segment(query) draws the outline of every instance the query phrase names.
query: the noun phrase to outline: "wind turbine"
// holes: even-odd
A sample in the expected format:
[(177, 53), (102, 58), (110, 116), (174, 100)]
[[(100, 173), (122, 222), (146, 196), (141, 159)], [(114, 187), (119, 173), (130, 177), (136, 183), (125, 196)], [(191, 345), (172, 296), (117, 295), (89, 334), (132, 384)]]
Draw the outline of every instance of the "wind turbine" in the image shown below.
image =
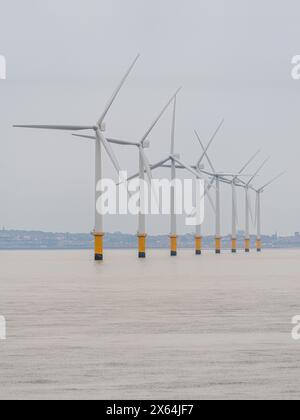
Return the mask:
[(232, 184), (232, 182), (226, 178), (235, 178), (238, 176), (248, 176), (242, 174), (222, 173), (216, 171), (212, 162), (206, 150), (200, 137), (196, 131), (196, 135), (199, 141), (201, 147), (207, 159), (212, 172), (206, 171), (207, 170), (202, 170), (203, 173), (212, 177), (212, 182), (216, 182), (216, 221), (215, 250), (216, 254), (221, 254), (222, 243), (221, 226), (221, 194), (220, 196), (221, 191), (220, 189), (221, 183)]
[[(145, 181), (145, 172), (151, 185), (152, 178), (151, 167), (148, 159), (145, 153), (145, 149), (148, 149), (150, 146), (150, 141), (147, 140), (149, 136), (155, 127), (178, 94), (181, 88), (176, 91), (176, 92), (171, 98), (156, 118), (140, 140), (137, 142), (131, 142), (120, 140), (114, 140), (114, 142), (118, 142), (117, 144), (125, 146), (133, 146), (137, 148), (139, 153), (139, 173), (140, 181)], [(143, 210), (143, 202), (145, 198), (142, 193), (140, 188), (140, 206), (138, 226), (138, 240), (139, 258), (146, 258), (146, 240), (147, 236), (146, 229), (146, 216)], [(95, 137), (91, 136), (74, 134), (74, 136), (84, 138), (91, 139), (95, 139)]]
[(261, 252), (262, 248), (261, 234), (262, 230), (261, 207), (261, 197), (262, 193), (264, 193), (265, 189), (271, 185), (285, 174), (285, 171), (274, 178), (263, 186), (257, 190), (253, 188), (256, 193), (256, 221), (257, 233), (256, 246), (257, 252)]
[[(237, 187), (239, 187), (244, 186), (237, 182), (238, 180), (238, 176), (233, 178), (231, 183), (232, 189), (232, 253), (236, 253), (237, 251), (237, 235), (238, 215), (237, 194)], [(260, 152), (260, 150), (256, 152), (242, 168), (239, 172), (238, 174), (239, 176), (243, 175), (245, 171), (258, 155)]]
[(261, 165), (255, 173), (245, 185), (244, 187), (245, 189), (245, 253), (249, 253), (251, 248), (250, 227), (250, 216), (253, 221), (253, 216), (251, 206), (250, 193), (249, 195), (250, 186), (252, 182), (260, 173), (270, 159), (270, 157), (268, 157)]
[[(215, 139), (217, 135), (224, 123), (224, 119), (223, 119), (217, 128), (215, 132), (208, 143), (206, 148), (204, 150), (202, 155), (198, 161), (196, 165), (197, 170), (201, 173), (202, 173), (203, 166), (202, 168), (201, 165), (203, 161), (203, 160), (206, 156), (209, 149)], [(202, 255), (202, 229), (201, 225), (197, 225), (196, 227), (195, 238), (195, 251), (196, 255)], [(210, 201), (215, 212), (216, 212), (216, 209), (210, 197), (209, 191), (212, 188), (213, 182), (210, 182), (206, 190), (208, 197)], [(198, 139), (200, 139), (200, 136), (199, 136), (197, 131), (195, 129), (195, 134)]]
[[(178, 167), (186, 169), (190, 173), (197, 178), (199, 174), (196, 170), (191, 168), (189, 165), (182, 161), (180, 155), (175, 153), (175, 143), (176, 121), (177, 99), (177, 94), (173, 100), (173, 115), (172, 119), (171, 142), (171, 146), (170, 153), (167, 157), (156, 163), (150, 166), (151, 171), (160, 168), (171, 168), (171, 179), (172, 181), (170, 210), (171, 210), (170, 237), (170, 253), (172, 257), (177, 256), (177, 241), (178, 237), (177, 232), (177, 225), (175, 193), (175, 185), (177, 170)], [(142, 174), (135, 174), (129, 178), (128, 177), (128, 181), (133, 179)]]
[[(208, 150), (212, 144), (217, 135), (221, 128), (225, 120), (222, 120), (215, 131), (213, 135), (210, 139), (204, 153), (203, 153), (201, 157), (197, 160), (196, 165), (189, 167), (197, 172), (197, 180), (203, 180), (203, 172), (204, 166), (203, 168), (202, 162), (205, 157), (205, 154)], [(196, 255), (202, 255), (202, 234), (201, 225), (197, 223), (195, 231), (195, 251)], [(210, 182), (208, 186), (205, 188), (204, 192), (203, 197), (200, 198), (199, 203), (195, 204), (201, 206), (201, 201), (207, 194), (207, 196), (215, 213), (215, 207), (212, 199), (210, 193), (210, 189), (212, 188), (213, 182)], [(176, 164), (176, 170), (186, 170), (186, 167), (178, 164)], [(172, 165), (168, 164), (164, 164), (160, 167), (165, 168), (172, 168)], [(197, 213), (197, 208), (195, 208), (191, 216)]]
[(95, 245), (95, 261), (103, 261), (103, 239), (104, 235), (103, 230), (103, 216), (97, 212), (96, 207), (97, 202), (101, 195), (101, 194), (97, 189), (98, 182), (102, 179), (102, 148), (103, 146), (118, 174), (120, 174), (121, 169), (117, 159), (111, 147), (111, 143), (119, 144), (119, 141), (110, 141), (104, 136), (105, 128), (104, 121), (119, 93), (134, 67), (140, 56), (139, 54), (133, 62), (119, 84), (106, 106), (101, 116), (95, 125), (77, 126), (79, 125), (14, 125), (14, 127), (19, 128), (47, 129), (52, 130), (75, 131), (93, 130), (96, 136), (95, 147), (95, 216), (95, 227), (93, 232)]

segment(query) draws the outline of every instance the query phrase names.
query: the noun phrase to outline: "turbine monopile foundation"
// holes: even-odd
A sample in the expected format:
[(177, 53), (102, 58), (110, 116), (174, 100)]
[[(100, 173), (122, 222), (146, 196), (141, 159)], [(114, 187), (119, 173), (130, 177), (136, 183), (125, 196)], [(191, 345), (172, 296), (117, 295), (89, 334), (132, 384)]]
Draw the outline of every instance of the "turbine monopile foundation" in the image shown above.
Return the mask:
[(195, 253), (197, 256), (202, 255), (202, 236), (200, 235), (196, 235), (195, 238)]
[(170, 236), (170, 253), (171, 257), (176, 257), (177, 255), (177, 242), (178, 236), (175, 234), (171, 235)]
[(100, 233), (94, 232), (93, 234), (95, 239), (94, 240), (95, 259), (95, 261), (103, 261), (103, 250), (104, 246), (103, 245), (104, 233)]
[(138, 254), (139, 258), (143, 259), (146, 258), (146, 246), (147, 234), (138, 234)]

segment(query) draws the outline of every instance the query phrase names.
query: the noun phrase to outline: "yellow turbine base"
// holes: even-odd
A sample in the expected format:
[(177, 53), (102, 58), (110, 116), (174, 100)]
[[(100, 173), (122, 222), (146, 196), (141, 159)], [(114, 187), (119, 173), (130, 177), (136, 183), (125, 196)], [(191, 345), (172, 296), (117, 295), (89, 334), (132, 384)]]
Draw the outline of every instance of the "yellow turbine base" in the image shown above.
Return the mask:
[(215, 245), (216, 253), (219, 254), (221, 253), (221, 242), (222, 242), (221, 238), (216, 238), (215, 243)]
[(200, 255), (202, 252), (202, 237), (200, 236), (196, 236), (195, 239), (195, 250), (197, 255)]
[(94, 233), (94, 242), (95, 256), (95, 260), (103, 260), (103, 242), (104, 234), (102, 233)]
[(261, 251), (262, 247), (262, 241), (261, 240), (257, 240), (256, 243), (256, 247), (258, 251)]
[(139, 257), (141, 258), (145, 258), (146, 256), (146, 241), (147, 235), (145, 234), (140, 234), (139, 236), (138, 234), (138, 239)]
[(174, 235), (170, 236), (170, 246), (171, 256), (177, 256), (177, 235)]
[(235, 252), (233, 253), (237, 252), (237, 239), (232, 239), (232, 252)]
[(246, 252), (249, 252), (251, 247), (251, 244), (250, 239), (246, 239), (245, 242), (245, 248)]

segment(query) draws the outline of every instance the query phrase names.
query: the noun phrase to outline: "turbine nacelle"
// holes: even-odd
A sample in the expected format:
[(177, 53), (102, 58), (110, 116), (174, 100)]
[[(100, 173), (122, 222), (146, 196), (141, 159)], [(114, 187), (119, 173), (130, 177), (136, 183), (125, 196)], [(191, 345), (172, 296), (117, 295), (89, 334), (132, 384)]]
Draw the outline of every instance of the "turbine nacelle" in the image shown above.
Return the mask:
[(101, 123), (99, 128), (101, 132), (106, 132), (106, 124), (107, 123), (103, 122)]
[(196, 168), (198, 171), (202, 171), (205, 170), (205, 165), (203, 164), (198, 164), (196, 167)]
[(145, 140), (143, 144), (143, 148), (145, 149), (149, 149), (150, 147), (150, 140)]
[(174, 159), (181, 159), (181, 155), (179, 154), (172, 154), (170, 157)]

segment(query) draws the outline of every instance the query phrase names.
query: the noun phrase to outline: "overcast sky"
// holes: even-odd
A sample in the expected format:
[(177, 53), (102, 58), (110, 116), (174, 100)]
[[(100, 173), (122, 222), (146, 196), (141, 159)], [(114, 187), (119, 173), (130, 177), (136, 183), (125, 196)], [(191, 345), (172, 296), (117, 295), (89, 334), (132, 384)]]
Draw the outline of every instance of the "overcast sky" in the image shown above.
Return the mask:
[[(7, 80), (0, 83), (0, 225), (13, 229), (36, 229), (56, 231), (90, 232), (94, 223), (94, 142), (76, 140), (68, 133), (31, 131), (12, 129), (14, 123), (40, 123), (95, 124), (109, 96), (135, 55), (141, 53), (141, 58), (107, 119), (107, 135), (138, 140), (159, 110), (178, 86), (185, 87), (178, 98), (177, 151), (186, 162), (194, 163), (200, 151), (193, 134), (195, 127), (206, 142), (221, 119), (225, 117), (225, 125), (211, 150), (211, 157), (218, 171), (237, 171), (258, 148), (263, 150), (252, 172), (268, 154), (272, 159), (257, 182), (259, 186), (283, 170), (287, 170), (286, 176), (264, 194), (264, 232), (286, 234), (300, 230), (300, 190), (299, 179), (300, 135), (300, 83), (291, 79), (291, 58), (300, 53), (300, 1), (247, 0), (26, 0), (0, 0), (0, 53), (7, 58)], [(169, 111), (153, 133), (149, 155), (151, 161), (157, 161), (169, 152), (171, 115)], [(137, 232), (136, 218), (106, 218), (105, 231)], [(117, 148), (116, 152), (123, 168), (135, 171), (139, 163), (136, 150)], [(223, 190), (223, 234), (230, 233), (230, 190), (225, 186)], [(169, 233), (168, 217), (149, 219), (149, 233)], [(208, 204), (204, 233), (214, 233), (212, 211)], [(240, 193), (240, 229), (244, 220), (244, 199)], [(115, 176), (109, 161), (105, 158), (105, 176)], [(185, 227), (181, 219), (180, 232), (190, 232)], [(168, 172), (159, 171), (158, 175), (167, 176)]]

